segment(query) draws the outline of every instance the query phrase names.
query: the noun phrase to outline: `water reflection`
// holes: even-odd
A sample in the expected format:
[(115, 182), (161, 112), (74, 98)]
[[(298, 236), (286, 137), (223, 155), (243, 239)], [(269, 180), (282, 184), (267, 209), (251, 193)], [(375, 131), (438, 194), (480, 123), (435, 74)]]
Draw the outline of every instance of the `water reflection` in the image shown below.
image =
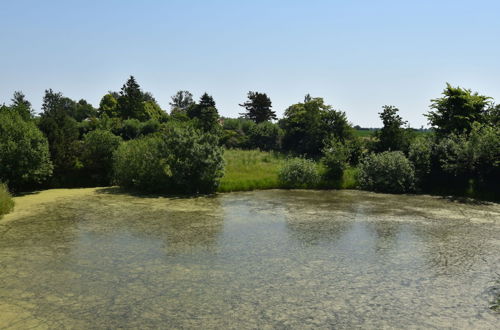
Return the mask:
[(484, 293), (494, 284), (500, 263), (500, 207), (496, 205), (465, 205), (423, 196), (391, 196), (352, 191), (264, 191), (220, 195), (214, 198), (142, 198), (121, 193), (91, 194), (50, 203), (36, 213), (0, 225), (0, 327), (27, 328), (115, 328), (119, 327), (146, 328), (170, 327), (179, 328), (346, 328), (423, 327), (492, 328), (498, 323), (498, 316), (488, 308), (492, 298)]

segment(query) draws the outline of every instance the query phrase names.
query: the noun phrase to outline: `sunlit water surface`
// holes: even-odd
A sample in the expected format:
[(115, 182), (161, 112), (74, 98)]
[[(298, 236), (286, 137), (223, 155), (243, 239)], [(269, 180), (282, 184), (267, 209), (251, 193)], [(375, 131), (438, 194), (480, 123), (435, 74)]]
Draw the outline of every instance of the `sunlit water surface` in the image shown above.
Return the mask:
[(473, 204), (426, 196), (396, 196), (354, 191), (268, 191), (226, 194), (210, 197), (169, 199), (131, 196), (109, 189), (96, 189), (73, 196), (71, 191), (41, 203), (31, 212), (16, 211), (0, 221), (0, 327), (7, 328), (283, 328), (377, 328), (386, 327), (433, 328), (496, 328), (500, 322), (500, 315), (490, 308), (499, 284), (500, 262), (500, 208), (498, 204)]

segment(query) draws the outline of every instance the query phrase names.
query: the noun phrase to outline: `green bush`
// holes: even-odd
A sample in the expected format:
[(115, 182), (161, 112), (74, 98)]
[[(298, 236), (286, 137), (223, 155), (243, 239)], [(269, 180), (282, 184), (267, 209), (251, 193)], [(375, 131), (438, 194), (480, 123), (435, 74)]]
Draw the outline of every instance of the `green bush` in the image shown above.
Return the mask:
[(113, 153), (119, 146), (122, 141), (120, 137), (115, 135), (109, 131), (105, 130), (94, 130), (84, 136), (83, 145), (82, 161), (84, 166), (84, 169), (93, 184), (106, 185), (111, 184), (113, 164)]
[(401, 193), (413, 191), (415, 182), (415, 171), (413, 166), (409, 160), (405, 157), (403, 153), (399, 151), (393, 152), (383, 152), (379, 154), (371, 154), (361, 161), (358, 167), (359, 169), (358, 180), (361, 188), (367, 190), (391, 193)]
[(325, 167), (324, 175), (325, 179), (329, 181), (333, 180), (337, 180), (341, 178), (345, 169), (348, 167), (349, 154), (349, 150), (347, 146), (343, 143), (336, 139), (332, 139), (326, 143), (325, 147), (323, 150), (323, 157), (321, 160)]
[(0, 181), (7, 182), (12, 189), (21, 189), (34, 184), (38, 184), (49, 178), (52, 173), (53, 167), (50, 159), (47, 139), (32, 121), (25, 121), (16, 113), (8, 111), (2, 111), (0, 114)]
[(160, 133), (124, 143), (116, 150), (114, 159), (115, 179), (118, 184), (125, 187), (135, 188), (147, 192), (172, 193), (207, 193), (215, 191), (223, 174), (224, 165), (222, 148), (218, 146), (218, 140), (216, 136), (211, 134), (202, 132), (188, 125), (182, 127), (171, 124), (163, 128)]
[(304, 158), (292, 158), (286, 162), (284, 166), (280, 170), (278, 176), (279, 180), (283, 187), (288, 188), (307, 188), (316, 186), (319, 182), (320, 178), (316, 164), (312, 161)]
[(419, 137), (414, 139), (411, 143), (409, 147), (408, 158), (412, 163), (415, 169), (416, 183), (422, 184), (427, 181), (431, 171), (432, 165), (433, 142), (430, 138), (426, 137)]
[(9, 213), (13, 208), (14, 206), (14, 202), (8, 190), (6, 185), (2, 183), (0, 183), (0, 218), (5, 214)]

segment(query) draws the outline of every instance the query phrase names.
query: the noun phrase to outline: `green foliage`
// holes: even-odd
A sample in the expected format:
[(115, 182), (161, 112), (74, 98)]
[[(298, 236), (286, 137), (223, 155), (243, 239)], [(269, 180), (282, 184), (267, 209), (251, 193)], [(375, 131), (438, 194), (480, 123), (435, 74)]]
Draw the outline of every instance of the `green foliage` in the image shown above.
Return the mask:
[(475, 178), (481, 181), (486, 182), (490, 180), (497, 180), (500, 176), (500, 128), (483, 125), (474, 122), (469, 135), (463, 134), (452, 134), (440, 141), (437, 147), (440, 154), (440, 158), (442, 169), (447, 173), (457, 177)]
[(5, 214), (9, 213), (14, 207), (14, 202), (11, 195), (8, 190), (7, 186), (5, 184), (1, 183), (0, 184), (0, 218)]
[(240, 191), (259, 189), (265, 189), (280, 188), (280, 183), (278, 179), (278, 174), (284, 163), (285, 159), (283, 155), (273, 152), (267, 152), (256, 150), (240, 150), (234, 149), (232, 150), (225, 150), (224, 154), (225, 164), (225, 173), (218, 189), (219, 192)]
[(214, 99), (205, 92), (200, 99), (199, 103), (191, 105), (187, 110), (187, 113), (190, 118), (194, 120), (196, 126), (206, 132), (210, 132), (214, 133), (218, 130), (219, 126), (219, 117), (217, 108)]
[(193, 95), (188, 91), (184, 91), (180, 90), (182, 91), (178, 91), (175, 95), (171, 97), (172, 101), (170, 103), (171, 109), (171, 113), (179, 112), (183, 112), (186, 113), (188, 108), (189, 108), (195, 103), (193, 99)]
[(427, 183), (432, 168), (433, 150), (434, 143), (430, 137), (421, 136), (414, 139), (411, 143), (409, 147), (408, 155), (408, 159), (412, 162), (415, 170), (416, 182), (421, 185)]
[(119, 146), (114, 155), (114, 177), (117, 184), (127, 188), (132, 188), (147, 192), (161, 192), (168, 189), (172, 173), (168, 165), (167, 157), (169, 156), (162, 153), (162, 147), (163, 141), (160, 136), (156, 135), (124, 142)]
[(285, 118), (280, 122), (285, 132), (283, 140), (283, 146), (285, 150), (291, 151), (301, 155), (315, 156), (319, 156), (324, 146), (324, 142), (333, 137), (338, 139), (344, 141), (352, 137), (352, 128), (348, 122), (344, 112), (333, 110), (331, 106), (324, 104), (323, 98), (312, 98), (308, 97), (304, 103), (300, 103), (290, 106), (285, 112)]
[(321, 160), (325, 167), (324, 176), (327, 181), (336, 180), (341, 179), (345, 169), (348, 167), (348, 163), (350, 154), (349, 149), (345, 144), (336, 139), (330, 139), (326, 144), (323, 150), (323, 157)]
[(109, 93), (105, 95), (104, 95), (101, 100), (99, 105), (98, 114), (100, 117), (104, 115), (105, 115), (110, 118), (114, 118), (119, 116), (118, 107), (118, 102), (114, 95), (110, 93)]
[(48, 140), (51, 159), (54, 165), (54, 183), (57, 185), (65, 185), (75, 177), (80, 166), (79, 157), (81, 145), (79, 140), (79, 129), (77, 121), (72, 117), (68, 115), (69, 108), (67, 99), (62, 97), (61, 93), (55, 93), (47, 89), (42, 107), (43, 112), (39, 121), (39, 127), (46, 136)]
[(86, 174), (90, 177), (90, 181), (98, 185), (107, 185), (111, 184), (113, 164), (113, 154), (120, 144), (122, 140), (121, 138), (106, 130), (94, 130), (84, 136), (82, 160)]
[(488, 108), (491, 104), (488, 97), (474, 93), (470, 90), (457, 87), (452, 87), (449, 83), (442, 94), (445, 95), (441, 98), (433, 99), (431, 107), (435, 111), (430, 111), (426, 116), (431, 124), (439, 135), (446, 135), (451, 133), (460, 134), (464, 132), (468, 133), (471, 129), (474, 122), (484, 123), (488, 120), (487, 112)]
[(223, 174), (224, 164), (222, 154), (222, 150), (218, 145), (217, 137), (211, 134), (202, 132), (189, 125), (181, 126), (169, 124), (161, 133), (123, 143), (115, 153), (115, 177), (118, 184), (126, 187), (130, 187), (149, 192), (174, 193), (207, 193), (215, 191)]
[(402, 127), (408, 123), (401, 118), (398, 114), (399, 109), (393, 106), (389, 106), (385, 105), (382, 112), (379, 115), (383, 122), (383, 127), (375, 132), (375, 137), (379, 140), (375, 143), (375, 147), (378, 152), (389, 151), (407, 151), (410, 139), (410, 130)]
[(253, 126), (249, 129), (248, 136), (248, 144), (250, 148), (258, 148), (265, 151), (274, 150), (279, 150), (281, 147), (281, 141), (283, 136), (283, 132), (279, 126), (270, 122), (262, 122)]
[[(100, 107), (102, 112), (106, 112), (107, 115), (111, 117), (116, 113), (124, 120), (131, 119), (136, 119), (140, 121), (146, 121), (150, 119), (161, 120), (166, 114), (160, 107), (152, 95), (147, 92), (143, 92), (133, 76), (131, 76), (122, 87), (121, 91), (117, 97), (112, 94), (105, 95), (101, 103), (106, 102)], [(115, 109), (113, 98), (116, 98), (117, 104)]]
[(138, 119), (130, 119), (123, 121), (123, 123), (120, 131), (120, 135), (124, 140), (128, 140), (138, 138), (141, 133), (142, 124), (141, 123)]
[(44, 136), (32, 121), (25, 121), (17, 112), (7, 111), (0, 111), (0, 181), (9, 183), (10, 187), (14, 189), (19, 189), (45, 181), (52, 173), (53, 167), (49, 157), (49, 149), (47, 140)]
[(378, 154), (369, 154), (358, 166), (359, 171), (358, 178), (361, 189), (379, 192), (394, 193), (405, 193), (413, 190), (415, 183), (415, 171), (410, 161), (406, 158), (402, 152), (396, 151), (390, 152), (386, 151)]
[(17, 113), (26, 121), (32, 119), (33, 115), (33, 111), (31, 105), (31, 103), (27, 100), (26, 99), (24, 94), (20, 91), (16, 91), (13, 95), (13, 98), (11, 99), (12, 103), (10, 107), (13, 111)]
[(279, 180), (283, 187), (288, 188), (310, 188), (314, 187), (318, 184), (320, 180), (320, 176), (316, 164), (311, 160), (303, 158), (293, 158), (288, 160), (280, 170), (278, 177), (279, 177)]
[(275, 112), (271, 110), (272, 106), (272, 103), (269, 97), (264, 93), (254, 92), (250, 91), (248, 94), (248, 101), (239, 105), (246, 109), (246, 112), (241, 114), (244, 117), (253, 121), (258, 124), (264, 122), (277, 119)]

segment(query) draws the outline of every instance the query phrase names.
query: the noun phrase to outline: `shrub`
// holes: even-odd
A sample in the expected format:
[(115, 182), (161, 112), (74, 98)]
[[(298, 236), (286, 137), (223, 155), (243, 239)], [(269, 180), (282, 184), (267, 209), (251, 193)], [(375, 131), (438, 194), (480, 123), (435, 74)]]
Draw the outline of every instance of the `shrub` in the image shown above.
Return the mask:
[(115, 179), (120, 186), (134, 188), (148, 192), (173, 193), (207, 193), (215, 191), (223, 174), (224, 165), (222, 148), (218, 146), (218, 140), (216, 136), (208, 133), (204, 133), (189, 126), (181, 127), (170, 124), (165, 127), (162, 132), (139, 139), (125, 142), (116, 150), (114, 159)]
[(302, 188), (313, 187), (318, 183), (320, 178), (318, 172), (316, 164), (312, 161), (304, 158), (294, 158), (287, 161), (278, 174), (279, 180), (282, 185), (287, 188)]
[(96, 130), (84, 135), (83, 146), (82, 160), (85, 170), (94, 184), (105, 185), (110, 184), (112, 176), (113, 160), (113, 153), (119, 146), (122, 140), (121, 138), (106, 130)]
[(169, 184), (169, 179), (172, 174), (167, 163), (167, 155), (161, 155), (161, 146), (163, 142), (160, 136), (156, 135), (128, 141), (121, 144), (114, 154), (114, 177), (118, 185), (128, 188), (133, 188), (147, 192), (154, 192), (161, 191), (167, 188)]
[(326, 145), (323, 151), (324, 156), (321, 160), (325, 167), (324, 175), (326, 180), (337, 180), (341, 178), (345, 169), (346, 169), (348, 165), (349, 155), (349, 151), (348, 147), (337, 139), (332, 139), (326, 143)]
[(403, 153), (399, 151), (393, 152), (383, 152), (379, 154), (371, 154), (359, 163), (359, 172), (358, 177), (359, 183), (362, 189), (370, 190), (379, 192), (396, 193), (402, 193), (412, 191), (414, 187), (415, 179), (415, 171), (413, 166), (409, 160), (405, 157)]
[(9, 184), (11, 188), (16, 189), (23, 188), (28, 185), (38, 184), (49, 178), (52, 173), (53, 167), (50, 159), (47, 139), (32, 121), (24, 121), (17, 113), (5, 111), (0, 113), (0, 180)]
[(14, 202), (8, 190), (6, 185), (2, 183), (0, 183), (0, 218), (5, 214), (9, 213), (13, 208), (14, 206)]
[(429, 175), (431, 171), (433, 147), (433, 143), (432, 140), (426, 137), (418, 137), (412, 141), (409, 147), (408, 158), (412, 163), (415, 170), (416, 182), (421, 184), (427, 181)]

